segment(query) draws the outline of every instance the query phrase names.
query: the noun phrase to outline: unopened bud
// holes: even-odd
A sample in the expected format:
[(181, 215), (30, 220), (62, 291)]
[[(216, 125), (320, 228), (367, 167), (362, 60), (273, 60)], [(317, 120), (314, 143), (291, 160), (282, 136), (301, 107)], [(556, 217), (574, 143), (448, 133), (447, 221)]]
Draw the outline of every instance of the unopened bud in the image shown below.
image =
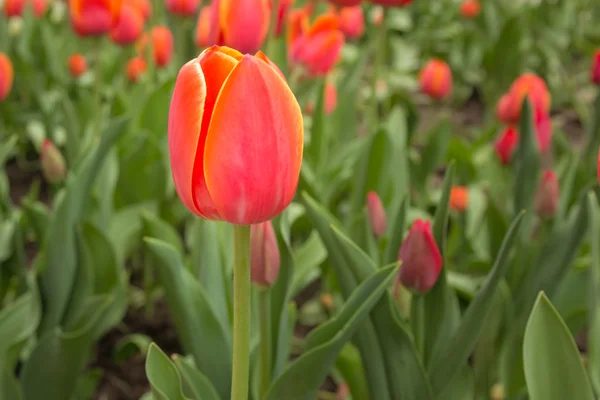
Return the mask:
[(46, 180), (50, 183), (55, 184), (63, 180), (66, 175), (66, 163), (59, 149), (50, 140), (46, 139), (42, 142), (41, 153), (41, 162), (42, 172)]
[(418, 293), (424, 293), (428, 291), (435, 285), (442, 267), (442, 258), (440, 252), (432, 234), (430, 222), (417, 219), (413, 224), (407, 236), (404, 240), (399, 251), (398, 258), (402, 263), (400, 269), (398, 277), (402, 285), (411, 290)]
[(546, 170), (543, 175), (536, 192), (534, 202), (536, 213), (540, 216), (546, 218), (553, 217), (558, 208), (560, 191), (559, 190), (559, 183), (556, 174), (550, 170)]
[(387, 219), (385, 210), (381, 200), (375, 191), (370, 191), (367, 195), (367, 211), (372, 232), (375, 237), (379, 238), (384, 235), (387, 228)]
[(468, 188), (461, 186), (453, 186), (451, 190), (450, 196), (450, 200), (449, 202), (450, 208), (458, 212), (464, 212), (468, 205), (469, 199), (469, 195)]
[(348, 386), (347, 383), (342, 381), (339, 385), (337, 390), (337, 394), (336, 399), (339, 400), (344, 400), (348, 399), (350, 395), (350, 391)]
[(323, 306), (326, 310), (332, 312), (335, 308), (335, 306), (333, 297), (331, 293), (323, 293), (320, 298), (320, 301)]
[(13, 16), (15, 17), (11, 17), (8, 21), (8, 33), (10, 37), (18, 37), (21, 33), (23, 29), (23, 19), (19, 16)]
[(251, 226), (250, 243), (250, 257), (251, 279), (254, 284), (263, 287), (270, 287), (275, 283), (278, 277), (280, 265), (280, 255), (276, 236), (271, 221), (267, 221), (262, 223)]

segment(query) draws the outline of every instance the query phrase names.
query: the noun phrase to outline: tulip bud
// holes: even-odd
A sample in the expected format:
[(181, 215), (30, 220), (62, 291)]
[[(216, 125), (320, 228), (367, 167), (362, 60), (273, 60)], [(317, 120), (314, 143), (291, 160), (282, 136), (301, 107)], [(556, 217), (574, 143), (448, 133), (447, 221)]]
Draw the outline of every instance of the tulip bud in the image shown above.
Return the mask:
[(468, 205), (469, 199), (469, 195), (468, 188), (461, 186), (453, 186), (451, 190), (450, 196), (450, 200), (449, 202), (450, 208), (458, 212), (464, 212)]
[(386, 212), (381, 200), (375, 191), (370, 191), (367, 195), (367, 211), (372, 232), (375, 237), (379, 238), (384, 235), (387, 228), (387, 221)]
[(339, 12), (340, 29), (348, 39), (355, 39), (359, 38), (363, 35), (365, 27), (363, 10), (361, 6), (355, 6), (353, 7), (343, 7)]
[(326, 310), (330, 312), (334, 310), (335, 306), (334, 299), (331, 293), (323, 293), (320, 297), (320, 301), (323, 306)]
[(348, 399), (350, 395), (350, 391), (348, 386), (346, 382), (340, 382), (340, 383), (337, 389), (337, 393), (336, 400), (344, 400)]
[(68, 64), (69, 70), (71, 74), (74, 78), (77, 78), (87, 71), (88, 65), (85, 57), (79, 53), (75, 53), (69, 57)]
[(173, 37), (171, 32), (166, 26), (155, 26), (152, 30), (149, 36), (145, 34), (141, 36), (136, 45), (137, 51), (143, 54), (147, 46), (151, 41), (152, 49), (152, 53), (155, 64), (159, 67), (165, 67), (170, 62), (173, 52)]
[(14, 72), (12, 64), (10, 60), (6, 54), (0, 52), (0, 101), (5, 100), (11, 90), (14, 76)]
[(25, 0), (5, 0), (4, 5), (4, 13), (7, 18), (9, 18), (17, 16), (21, 16), (23, 9), (25, 5)]
[(9, 37), (14, 38), (18, 37), (21, 33), (23, 29), (23, 19), (19, 16), (13, 16), (15, 17), (11, 17), (8, 21), (8, 33)]
[(137, 82), (142, 74), (146, 72), (147, 67), (145, 59), (142, 57), (138, 56), (131, 59), (127, 64), (127, 71), (126, 69), (128, 79), (132, 82)]
[(43, 16), (46, 12), (48, 7), (48, 3), (44, 0), (32, 0), (33, 9), (34, 15), (37, 19)]
[(109, 32), (111, 28), (119, 17), (120, 9), (120, 0), (70, 0), (68, 4), (70, 11), (71, 21), (73, 29), (78, 35), (83, 37), (88, 36), (95, 36), (102, 35)]
[(479, 1), (475, 0), (464, 0), (460, 8), (460, 13), (463, 18), (470, 19), (476, 18), (479, 15), (481, 8)]
[(536, 137), (540, 152), (544, 154), (549, 150), (551, 142), (552, 136), (552, 121), (549, 114), (538, 108), (534, 110), (534, 122)]
[(600, 85), (600, 50), (597, 50), (594, 55), (593, 58), (591, 73), (591, 81), (596, 85)]
[(49, 139), (45, 139), (42, 144), (41, 151), (41, 162), (42, 172), (46, 180), (51, 184), (55, 184), (63, 180), (66, 175), (66, 163), (60, 151)]
[(331, 83), (332, 82), (327, 82), (324, 87), (325, 93), (325, 114), (330, 115), (335, 111), (337, 104), (337, 90), (335, 84)]
[(63, 21), (66, 14), (67, 8), (66, 4), (64, 2), (60, 1), (54, 1), (52, 4), (50, 14), (50, 19), (54, 24), (58, 24), (62, 22)]
[(421, 91), (426, 94), (435, 99), (442, 99), (448, 96), (452, 90), (452, 74), (448, 65), (442, 60), (438, 59), (434, 59), (429, 61), (421, 71), (419, 76)]
[(251, 280), (255, 285), (263, 287), (270, 287), (275, 283), (279, 275), (280, 261), (280, 256), (276, 236), (271, 221), (267, 221), (262, 223), (251, 226), (250, 243), (250, 264)]
[(495, 145), (495, 151), (500, 161), (504, 165), (508, 165), (512, 158), (513, 153), (518, 143), (519, 139), (518, 132), (515, 127), (509, 125), (504, 131), (500, 137), (496, 140)]
[(110, 35), (112, 41), (117, 44), (124, 46), (135, 42), (141, 35), (144, 25), (144, 17), (139, 9), (130, 4), (126, 3), (122, 5), (120, 13), (115, 25), (111, 28)]
[(437, 245), (432, 235), (430, 222), (417, 219), (413, 224), (407, 236), (404, 240), (399, 251), (398, 258), (402, 263), (398, 276), (402, 285), (411, 290), (418, 293), (424, 293), (430, 290), (435, 284), (441, 270), (442, 264), (442, 258)]
[(559, 202), (559, 195), (560, 193), (558, 180), (556, 174), (550, 170), (546, 170), (543, 174), (542, 178), (537, 188), (534, 201), (535, 209), (536, 212), (539, 216), (547, 218), (552, 217), (556, 212)]
[(270, 21), (270, 13), (269, 0), (219, 0), (220, 26), (223, 42), (225, 45), (236, 49), (243, 53), (250, 53), (258, 51), (261, 47), (268, 33)]

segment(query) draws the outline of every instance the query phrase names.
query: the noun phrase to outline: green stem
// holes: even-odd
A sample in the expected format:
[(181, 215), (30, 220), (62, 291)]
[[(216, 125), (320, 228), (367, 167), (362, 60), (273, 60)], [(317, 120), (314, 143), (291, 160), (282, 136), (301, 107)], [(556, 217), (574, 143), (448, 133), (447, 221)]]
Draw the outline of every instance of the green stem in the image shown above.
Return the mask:
[(269, 388), (271, 380), (271, 325), (270, 300), (270, 292), (268, 288), (259, 290), (259, 301), (260, 323), (260, 374), (259, 399), (263, 398)]
[(251, 288), (250, 277), (249, 254), (250, 226), (234, 226), (234, 276), (233, 281), (234, 285), (233, 332), (233, 362), (232, 385), (231, 400), (248, 400), (249, 376), (250, 330), (251, 297), (250, 292)]
[(94, 40), (95, 54), (95, 75), (94, 104), (94, 108), (96, 123), (94, 127), (95, 130), (94, 135), (99, 138), (101, 134), (102, 120), (102, 106), (101, 91), (102, 75), (101, 52), (101, 38), (97, 38)]
[(267, 49), (267, 53), (268, 57), (272, 58), (274, 57), (275, 39), (276, 32), (277, 16), (279, 8), (280, 0), (272, 0), (272, 6), (270, 18), (269, 33), (268, 38)]
[(371, 122), (370, 126), (373, 128), (373, 132), (377, 131), (379, 124), (379, 103), (377, 93), (377, 88), (379, 77), (381, 73), (383, 65), (385, 64), (386, 50), (386, 30), (387, 28), (385, 18), (385, 12), (381, 23), (377, 28), (375, 36), (374, 34), (375, 42), (375, 57), (372, 80), (372, 95)]

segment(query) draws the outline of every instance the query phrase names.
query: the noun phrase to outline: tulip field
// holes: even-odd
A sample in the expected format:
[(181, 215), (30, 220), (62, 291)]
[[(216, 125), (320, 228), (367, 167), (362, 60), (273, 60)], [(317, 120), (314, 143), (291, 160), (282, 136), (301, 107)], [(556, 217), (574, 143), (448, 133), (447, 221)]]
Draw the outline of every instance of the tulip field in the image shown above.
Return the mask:
[(600, 0), (0, 0), (0, 400), (600, 400)]

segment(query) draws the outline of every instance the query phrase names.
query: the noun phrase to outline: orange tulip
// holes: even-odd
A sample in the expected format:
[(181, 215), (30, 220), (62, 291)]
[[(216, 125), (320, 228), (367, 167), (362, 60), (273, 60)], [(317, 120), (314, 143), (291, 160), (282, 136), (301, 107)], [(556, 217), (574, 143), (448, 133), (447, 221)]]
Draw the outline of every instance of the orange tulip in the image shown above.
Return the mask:
[(6, 54), (0, 52), (0, 101), (5, 100), (11, 90), (14, 76), (14, 72), (12, 64), (10, 60)]
[(110, 36), (113, 42), (122, 45), (127, 45), (135, 42), (141, 35), (144, 25), (144, 17), (139, 8), (129, 3), (125, 3), (122, 7), (119, 17), (115, 24), (110, 31)]
[(337, 90), (336, 85), (328, 81), (325, 86), (325, 114), (330, 115), (335, 111), (337, 104)]
[(119, 16), (121, 5), (121, 0), (70, 0), (69, 4), (71, 21), (74, 31), (81, 36), (95, 36), (107, 33), (116, 22)]
[(213, 46), (182, 67), (176, 81), (169, 113), (169, 144), (172, 172), (176, 190), (183, 203), (191, 212), (206, 219), (227, 221), (233, 224), (246, 225), (267, 221), (282, 212), (292, 200), (298, 183), (303, 150), (303, 123), (300, 108), (293, 94), (279, 73), (261, 52), (257, 56), (243, 55), (232, 48)]
[(352, 39), (360, 38), (363, 34), (365, 29), (364, 16), (362, 7), (358, 6), (352, 7), (345, 7), (340, 9), (339, 12), (340, 28), (347, 38)]
[(145, 59), (142, 57), (138, 56), (131, 59), (127, 64), (126, 71), (128, 79), (132, 82), (137, 82), (142, 74), (146, 73), (147, 65)]
[(220, 31), (225, 45), (237, 49), (243, 53), (250, 53), (259, 50), (265, 39), (268, 32), (270, 20), (270, 9), (269, 0), (219, 0)]
[(88, 67), (86, 59), (84, 56), (78, 53), (75, 53), (69, 57), (68, 61), (68, 65), (71, 75), (75, 78), (77, 78), (87, 71)]
[(344, 36), (339, 27), (339, 21), (336, 15), (331, 13), (323, 14), (317, 18), (307, 32), (293, 41), (290, 50), (290, 60), (292, 64), (300, 65), (306, 69), (310, 75), (325, 75), (331, 70), (338, 60), (344, 43)]
[(452, 74), (448, 65), (443, 61), (439, 59), (434, 59), (429, 61), (421, 71), (419, 76), (421, 91), (426, 94), (435, 99), (442, 99), (448, 96), (452, 90)]
[(164, 67), (170, 62), (173, 52), (173, 37), (171, 32), (166, 26), (156, 26), (151, 30), (150, 34), (143, 33), (136, 44), (136, 49), (139, 54), (145, 55), (146, 50), (148, 45), (152, 44), (152, 56), (156, 65), (160, 67)]
[(166, 0), (166, 7), (169, 12), (176, 15), (185, 16), (192, 16), (194, 15), (199, 4), (199, 0)]
[(449, 204), (451, 209), (460, 212), (464, 212), (468, 205), (469, 199), (469, 195), (468, 188), (461, 186), (453, 186), (451, 190)]
[(152, 14), (152, 6), (149, 0), (129, 0), (129, 2), (133, 7), (137, 9), (142, 16), (145, 22), (148, 21)]
[(481, 6), (478, 0), (464, 0), (460, 7), (460, 13), (463, 18), (471, 19), (476, 18), (479, 14), (481, 10)]
[(205, 48), (213, 45), (222, 44), (222, 39), (220, 39), (219, 20), (218, 9), (213, 5), (202, 8), (198, 16), (195, 35), (195, 43), (198, 48)]
[(288, 48), (299, 38), (306, 34), (309, 28), (309, 14), (305, 8), (299, 8), (291, 11), (288, 16), (288, 22), (286, 38), (287, 42)]

